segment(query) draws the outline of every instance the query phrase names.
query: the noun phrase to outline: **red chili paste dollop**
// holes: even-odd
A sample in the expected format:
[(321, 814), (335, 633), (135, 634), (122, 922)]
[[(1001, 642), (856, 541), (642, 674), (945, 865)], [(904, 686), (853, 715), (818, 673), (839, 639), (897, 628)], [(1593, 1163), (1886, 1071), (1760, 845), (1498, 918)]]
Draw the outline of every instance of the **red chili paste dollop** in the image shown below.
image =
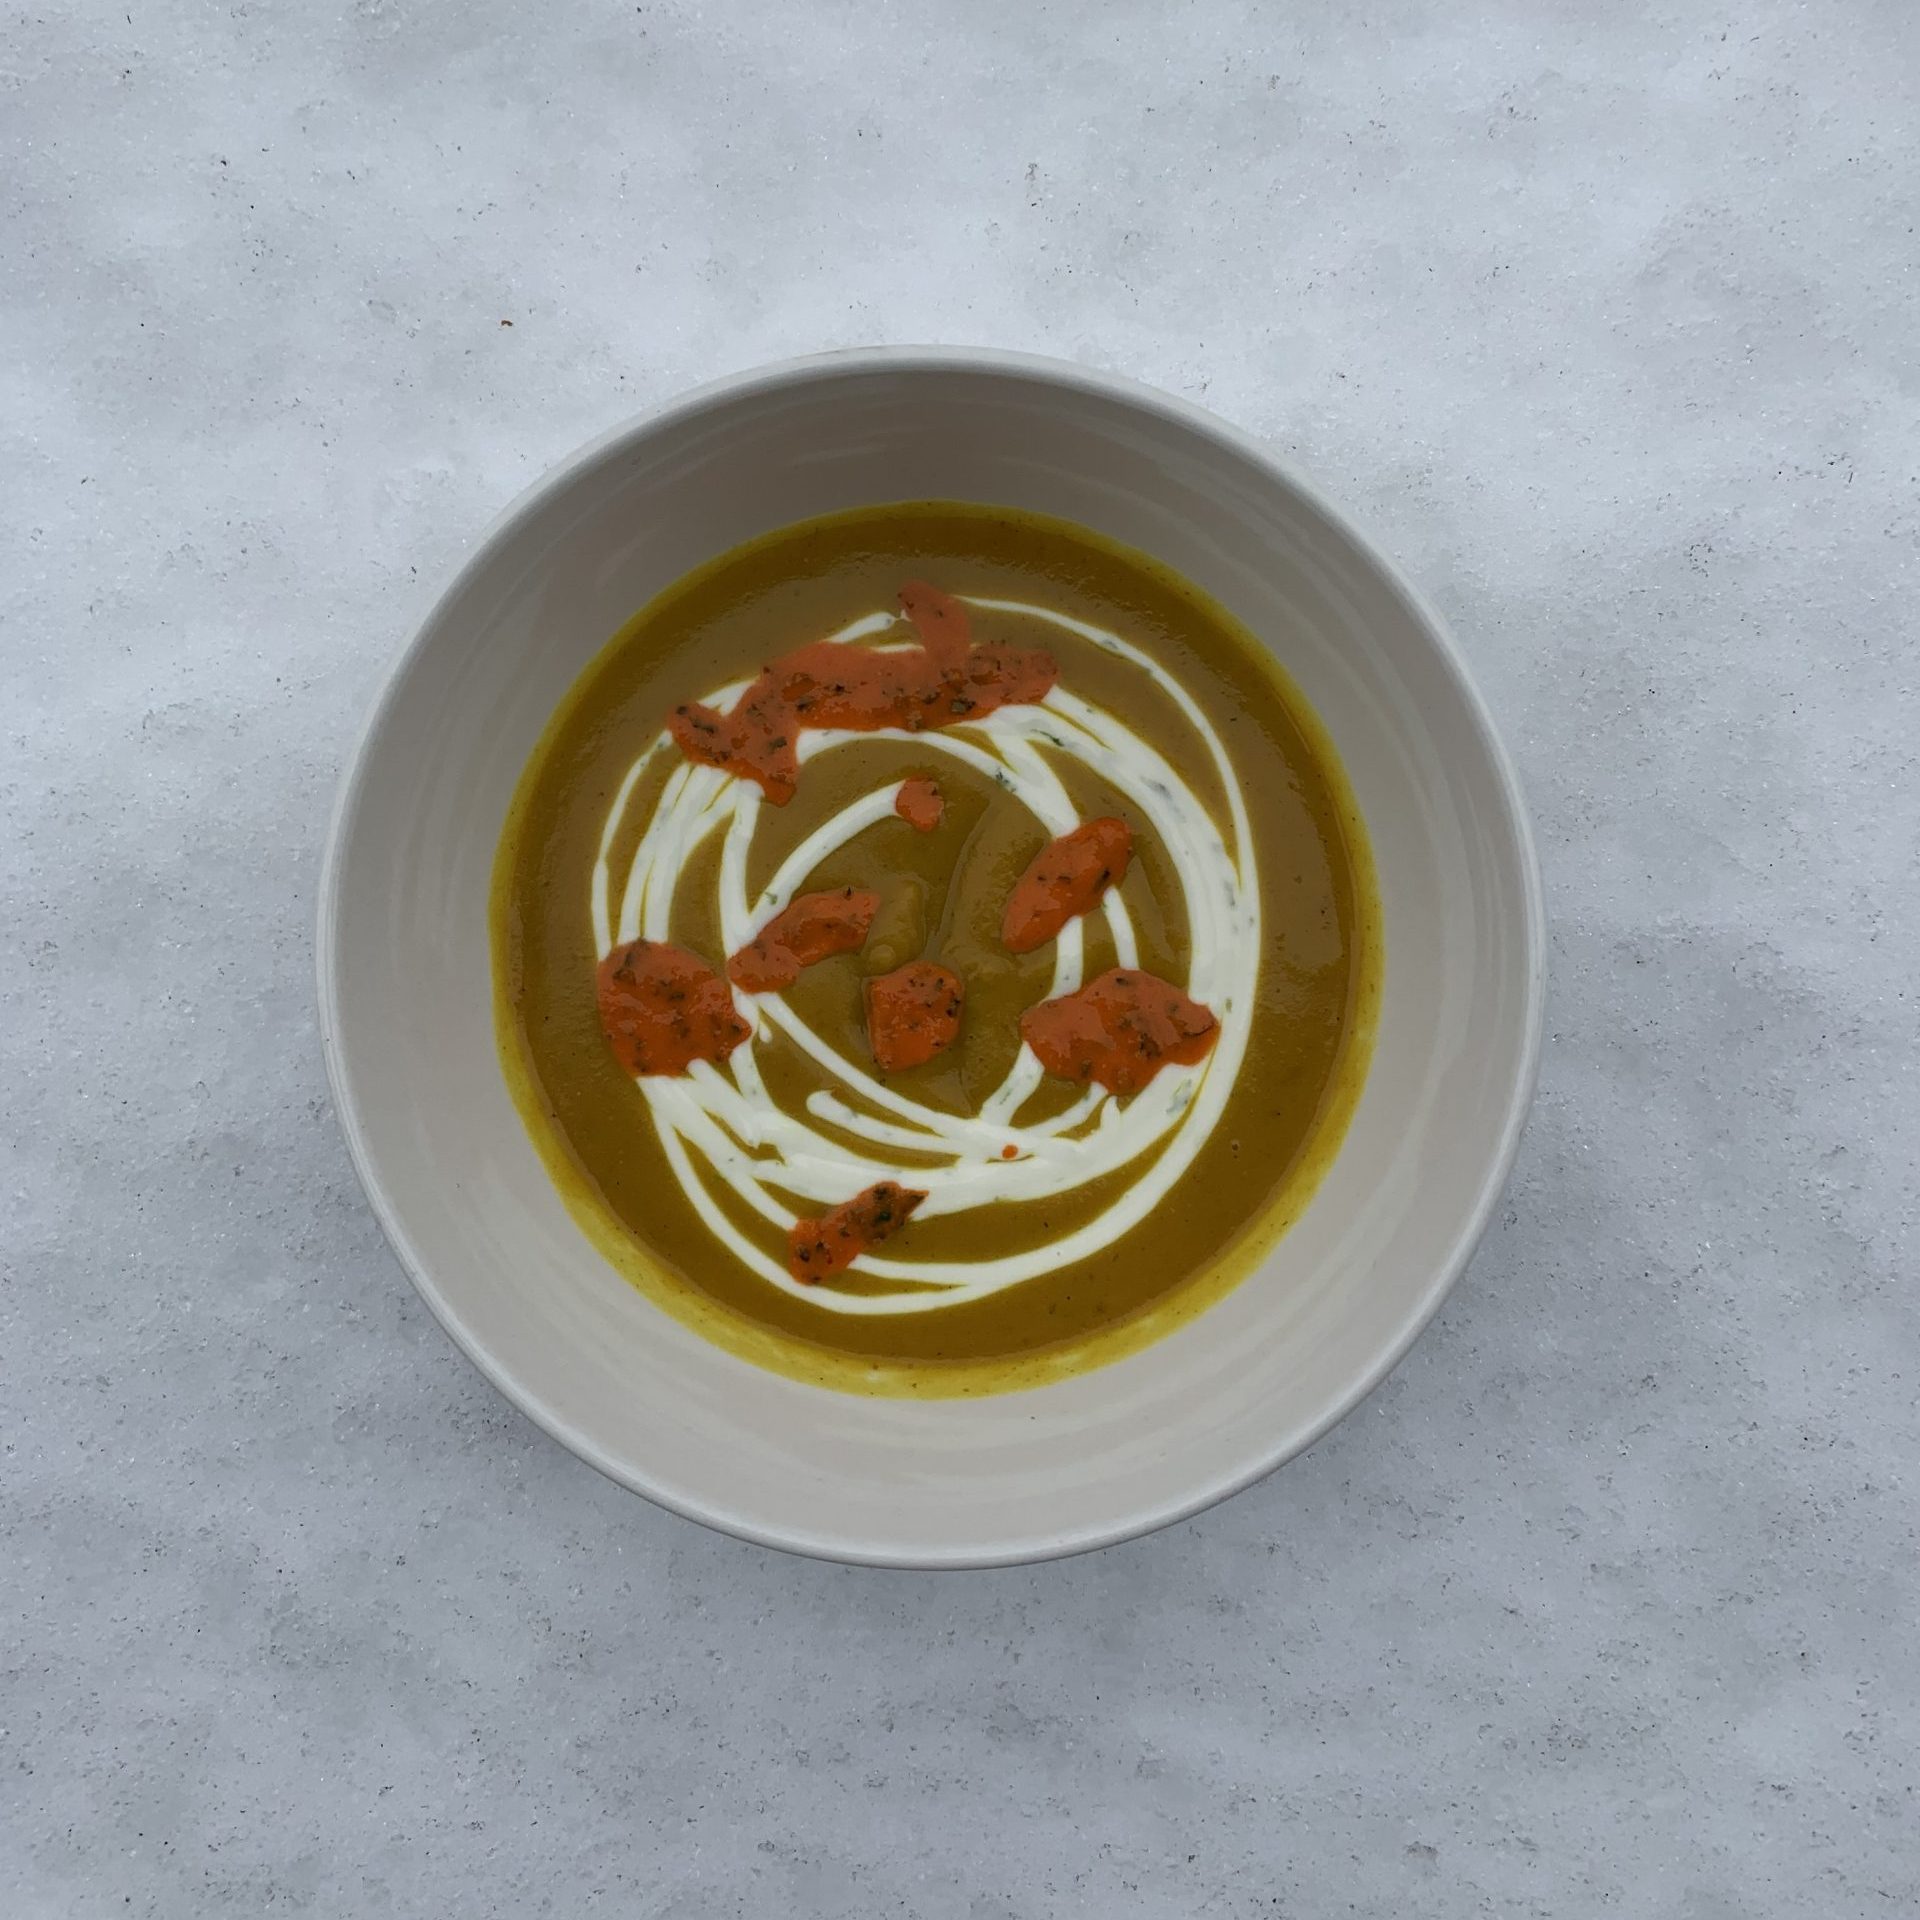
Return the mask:
[(668, 943), (639, 940), (616, 947), (601, 961), (597, 974), (597, 1001), (602, 1025), (623, 1070), (636, 1075), (679, 1075), (696, 1060), (722, 1061), (749, 1036), (750, 1027), (737, 1011), (725, 982), (697, 956)]
[(776, 992), (794, 984), (803, 969), (833, 955), (857, 950), (864, 944), (879, 903), (876, 892), (848, 887), (799, 896), (728, 962), (728, 972), (735, 985), (750, 993)]
[(971, 644), (969, 617), (960, 601), (917, 581), (901, 589), (900, 604), (920, 639), (917, 647), (888, 652), (845, 642), (815, 641), (768, 665), (728, 714), (696, 702), (676, 708), (667, 727), (687, 758), (756, 781), (774, 804), (785, 805), (797, 790), (797, 737), (808, 728), (867, 732), (887, 728), (931, 730), (985, 717), (1004, 705), (1039, 702), (1055, 683), (1058, 665), (1044, 650)]
[(1115, 968), (1074, 993), (1040, 1003), (1022, 1015), (1021, 1033), (1048, 1073), (1078, 1083), (1097, 1081), (1119, 1096), (1138, 1092), (1164, 1065), (1190, 1065), (1205, 1057), (1217, 1038), (1218, 1024), (1211, 1011), (1166, 981), (1138, 969)]
[(864, 1253), (893, 1236), (927, 1196), (925, 1192), (904, 1188), (891, 1181), (880, 1182), (818, 1218), (797, 1220), (788, 1232), (788, 1272), (797, 1282), (816, 1283), (841, 1273)]
[(1126, 820), (1103, 816), (1049, 842), (1034, 858), (1013, 888), (1003, 915), (1002, 941), (1011, 953), (1027, 953), (1055, 938), (1070, 920), (1091, 910), (1111, 884), (1118, 885), (1130, 861), (1132, 834)]
[(923, 1064), (948, 1048), (958, 1034), (966, 991), (959, 975), (936, 963), (919, 961), (868, 981), (865, 990), (869, 1042), (879, 1068), (888, 1073)]
[(944, 797), (936, 781), (929, 776), (913, 776), (902, 782), (895, 803), (895, 811), (919, 833), (930, 833), (940, 824), (945, 808)]

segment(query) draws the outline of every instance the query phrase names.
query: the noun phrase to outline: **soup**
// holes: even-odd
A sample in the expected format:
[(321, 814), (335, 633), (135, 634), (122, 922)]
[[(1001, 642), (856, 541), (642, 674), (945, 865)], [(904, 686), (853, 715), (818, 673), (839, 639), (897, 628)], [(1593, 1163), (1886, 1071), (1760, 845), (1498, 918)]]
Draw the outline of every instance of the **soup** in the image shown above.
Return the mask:
[(552, 1175), (597, 1246), (656, 1303), (740, 1356), (821, 1386), (880, 1393), (961, 1394), (1031, 1386), (1110, 1360), (1172, 1330), (1244, 1276), (1299, 1210), (1337, 1144), (1364, 1074), (1382, 965), (1365, 835), (1328, 741), (1264, 648), (1200, 593), (1149, 561), (1064, 522), (952, 503), (859, 510), (782, 529), (699, 568), (634, 616), (572, 688), (523, 773), (496, 863), (492, 935), (499, 1037), (509, 1084)]

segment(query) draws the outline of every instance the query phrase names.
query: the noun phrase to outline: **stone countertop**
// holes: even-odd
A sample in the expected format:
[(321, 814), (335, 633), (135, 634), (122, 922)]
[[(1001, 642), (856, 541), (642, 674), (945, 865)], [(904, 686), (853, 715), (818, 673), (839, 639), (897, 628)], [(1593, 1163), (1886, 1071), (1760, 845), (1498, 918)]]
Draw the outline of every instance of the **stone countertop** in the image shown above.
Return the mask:
[[(1102, 1916), (1889, 1916), (1920, 1911), (1916, 935), (1915, 591), (1920, 20), (1903, 0), (1701, 5), (791, 4), (368, 0), (289, 7), (71, 0), (10, 12), (0, 48), (4, 696), (0, 1097), (0, 1909), (9, 1915)], [(1553, 924), (1549, 1025), (1538, 1107), (1498, 1224), (1440, 1319), (1384, 1389), (1302, 1461), (1195, 1522), (1073, 1563), (973, 1576), (878, 1575), (775, 1557), (654, 1511), (562, 1453), (486, 1388), (416, 1302), (363, 1205), (330, 1112), (314, 1034), (311, 925), (324, 822), (343, 757), (384, 670), (475, 532), (541, 468), (620, 417), (717, 373), (793, 352), (886, 339), (982, 342), (1046, 351), (1157, 382), (1269, 438), (1366, 520), (1452, 619), (1532, 790)]]

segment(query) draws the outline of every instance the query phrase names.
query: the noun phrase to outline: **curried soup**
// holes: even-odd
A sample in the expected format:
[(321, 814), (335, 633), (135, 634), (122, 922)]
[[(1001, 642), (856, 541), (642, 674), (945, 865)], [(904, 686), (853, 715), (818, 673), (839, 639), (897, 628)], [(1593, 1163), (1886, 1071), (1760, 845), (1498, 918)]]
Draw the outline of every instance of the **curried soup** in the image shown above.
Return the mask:
[(749, 1360), (828, 1387), (883, 1393), (960, 1394), (1030, 1386), (1109, 1360), (1168, 1332), (1239, 1280), (1299, 1210), (1338, 1142), (1365, 1071), (1382, 966), (1366, 837), (1327, 740), (1263, 648), (1194, 589), (1152, 563), (1063, 521), (934, 502), (862, 510), (786, 527), (696, 570), (638, 613), (574, 685), (524, 772), (496, 863), (492, 941), (502, 1062), (532, 1135), (576, 1215), (617, 1267), (668, 1311)]

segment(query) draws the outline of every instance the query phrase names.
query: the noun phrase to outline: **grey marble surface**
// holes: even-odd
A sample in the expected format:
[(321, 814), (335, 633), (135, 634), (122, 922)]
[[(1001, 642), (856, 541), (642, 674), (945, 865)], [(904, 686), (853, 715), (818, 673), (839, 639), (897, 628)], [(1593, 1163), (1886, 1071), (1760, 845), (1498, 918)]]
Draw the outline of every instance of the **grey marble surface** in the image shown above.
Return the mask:
[[(1920, 1630), (1916, 1630), (1916, 896), (1915, 617), (1920, 23), (1906, 1), (1725, 5), (686, 5), (373, 0), (294, 6), (72, 1), (6, 10), (0, 37), (0, 648), (3, 652), (0, 1016), (0, 1912), (7, 1914), (1200, 1916), (1908, 1916), (1920, 1910)], [(1368, 520), (1453, 619), (1532, 789), (1554, 928), (1541, 1098), (1501, 1220), (1439, 1322), (1383, 1391), (1300, 1463), (1191, 1525), (1071, 1564), (973, 1577), (883, 1576), (791, 1561), (707, 1535), (599, 1481), (492, 1396), (418, 1306), (362, 1205), (329, 1111), (311, 1013), (311, 921), (324, 818), (345, 750), (389, 660), (476, 530), (540, 468), (620, 416), (713, 374), (789, 352), (882, 339), (980, 341), (1048, 351), (1164, 384), (1270, 437)]]

